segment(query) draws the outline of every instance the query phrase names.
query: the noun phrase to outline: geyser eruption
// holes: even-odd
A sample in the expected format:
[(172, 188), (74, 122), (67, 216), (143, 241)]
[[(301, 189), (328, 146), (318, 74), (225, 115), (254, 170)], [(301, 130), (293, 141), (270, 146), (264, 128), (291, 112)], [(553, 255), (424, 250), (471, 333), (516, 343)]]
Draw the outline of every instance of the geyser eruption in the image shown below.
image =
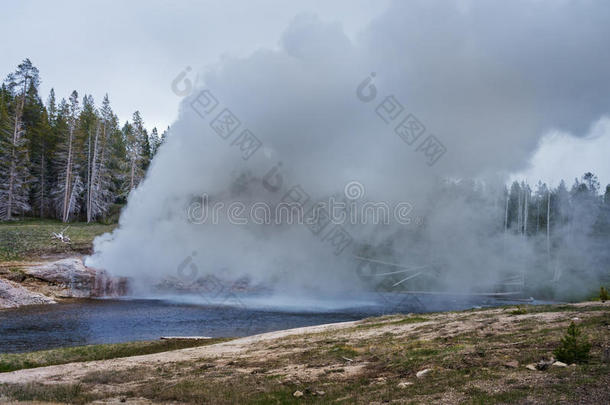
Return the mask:
[[(584, 289), (583, 283), (598, 276), (608, 257), (585, 260), (586, 278), (566, 272), (552, 283), (560, 258), (549, 259), (543, 234), (532, 237), (506, 229), (504, 183), (509, 172), (521, 169), (535, 150), (540, 137), (552, 127), (581, 134), (608, 109), (610, 81), (604, 80), (610, 66), (603, 38), (610, 38), (609, 27), (577, 3), (528, 3), (526, 16), (519, 2), (486, 2), (470, 8), (463, 3), (397, 2), (351, 41), (337, 23), (325, 23), (310, 15), (297, 16), (284, 33), (277, 49), (262, 49), (243, 59), (226, 59), (206, 70), (197, 86), (181, 103), (180, 114), (143, 183), (131, 194), (116, 231), (95, 240), (95, 252), (86, 263), (134, 279), (134, 287), (145, 293), (167, 278), (212, 276), (227, 280), (246, 279), (248, 284), (265, 286), (284, 296), (342, 295), (379, 288), (379, 280), (369, 267), (385, 263), (399, 264), (412, 270), (398, 274), (400, 268), (384, 268), (387, 273), (395, 272), (386, 288), (399, 290), (476, 291), (524, 276), (539, 287)], [(322, 210), (313, 215), (313, 222), (278, 220), (283, 214), (276, 209), (284, 202), (297, 202), (306, 217), (321, 202), (341, 202), (330, 223)], [(571, 262), (593, 251), (585, 229), (570, 250)], [(510, 20), (515, 34), (507, 37), (498, 21)], [(384, 206), (389, 207), (389, 222), (382, 217)], [(361, 258), (374, 260), (364, 267)], [(580, 64), (584, 58), (598, 63)]]

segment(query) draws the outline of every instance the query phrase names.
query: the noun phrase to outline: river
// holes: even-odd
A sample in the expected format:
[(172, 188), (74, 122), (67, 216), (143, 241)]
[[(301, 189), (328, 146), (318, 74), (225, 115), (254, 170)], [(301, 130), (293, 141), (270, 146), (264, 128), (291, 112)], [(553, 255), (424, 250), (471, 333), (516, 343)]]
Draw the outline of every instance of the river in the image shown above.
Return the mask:
[(244, 301), (247, 305), (228, 306), (194, 303), (184, 299), (111, 299), (81, 300), (51, 305), (28, 306), (15, 309), (0, 310), (0, 353), (32, 351), (59, 347), (158, 339), (162, 336), (190, 336), (235, 337), (304, 326), (362, 319), (369, 316), (398, 312), (421, 312), (471, 308), (476, 306), (499, 305), (496, 300), (482, 299), (446, 298), (442, 301), (425, 297), (400, 297), (400, 301), (386, 300), (377, 294), (367, 301), (349, 302), (341, 301), (316, 305), (312, 303), (287, 300), (276, 306), (263, 305), (257, 300)]

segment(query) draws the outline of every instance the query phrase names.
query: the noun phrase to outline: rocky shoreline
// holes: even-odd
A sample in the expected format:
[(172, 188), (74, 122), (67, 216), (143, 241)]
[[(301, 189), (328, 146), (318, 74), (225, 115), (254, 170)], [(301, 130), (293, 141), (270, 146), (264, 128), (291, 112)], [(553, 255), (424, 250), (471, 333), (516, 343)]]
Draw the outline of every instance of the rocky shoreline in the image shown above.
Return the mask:
[(129, 294), (129, 279), (122, 277), (116, 277), (109, 275), (106, 271), (92, 268), (85, 266), (81, 257), (69, 257), (56, 260), (37, 262), (7, 262), (0, 264), (0, 308), (15, 308), (27, 305), (53, 304), (65, 299), (78, 298), (112, 297), (123, 296)]

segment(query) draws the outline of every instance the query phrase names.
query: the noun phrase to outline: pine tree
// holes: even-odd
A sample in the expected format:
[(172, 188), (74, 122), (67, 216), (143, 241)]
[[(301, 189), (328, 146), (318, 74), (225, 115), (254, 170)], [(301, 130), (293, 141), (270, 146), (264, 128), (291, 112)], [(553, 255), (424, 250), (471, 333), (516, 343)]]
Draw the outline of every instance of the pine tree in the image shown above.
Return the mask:
[(7, 77), (8, 89), (13, 97), (13, 109), (9, 112), (11, 116), (8, 123), (12, 125), (12, 136), (3, 137), (0, 149), (2, 165), (0, 172), (0, 216), (5, 219), (11, 220), (14, 214), (30, 211), (29, 196), (29, 183), (30, 179), (29, 166), (28, 141), (27, 137), (29, 128), (24, 124), (24, 112), (28, 95), (37, 89), (39, 82), (39, 73), (37, 68), (33, 66), (29, 59), (25, 59), (18, 67), (16, 71)]
[(565, 336), (561, 338), (560, 346), (554, 350), (554, 354), (559, 361), (569, 364), (576, 363), (583, 363), (588, 361), (589, 357), (589, 353), (591, 346), (586, 337), (582, 336), (582, 333), (579, 327), (573, 322), (571, 322)]
[(139, 143), (139, 154), (140, 166), (144, 174), (148, 168), (150, 161), (152, 157), (151, 152), (151, 148), (147, 130), (145, 129), (143, 120), (138, 110), (133, 115), (133, 121), (132, 125), (134, 130), (135, 142)]
[(86, 94), (83, 98), (83, 104), (79, 118), (79, 132), (84, 135), (85, 155), (84, 163), (80, 176), (85, 179), (84, 185), (85, 187), (85, 198), (84, 209), (87, 222), (90, 222), (93, 217), (92, 210), (92, 199), (94, 167), (97, 159), (97, 148), (99, 144), (99, 136), (100, 128), (99, 119), (95, 107), (93, 97)]
[(109, 140), (113, 117), (107, 94), (103, 102), (92, 145), (91, 166), (91, 173), (87, 191), (87, 222), (90, 222), (97, 217), (106, 213), (113, 198), (110, 188), (111, 182), (111, 175), (108, 169), (109, 152), (110, 144)]
[(516, 230), (520, 233), (521, 221), (521, 204), (522, 192), (520, 184), (516, 181), (511, 184), (509, 199), (508, 218), (507, 224), (509, 228), (514, 229), (516, 223)]
[(157, 128), (155, 126), (152, 130), (150, 137), (151, 158), (152, 159), (156, 154), (161, 144), (161, 139), (158, 134)]
[(33, 132), (32, 164), (31, 171), (34, 179), (32, 197), (32, 205), (34, 213), (42, 218), (47, 217), (50, 213), (52, 209), (52, 201), (51, 194), (54, 183), (53, 178), (53, 172), (51, 163), (54, 144), (54, 138), (53, 129), (51, 126), (46, 109), (43, 108), (42, 115)]
[[(105, 136), (107, 144), (104, 154), (107, 156), (107, 175), (110, 181), (109, 187), (110, 197), (114, 203), (125, 203), (128, 192), (127, 187), (129, 169), (127, 148), (125, 135), (119, 127), (119, 121), (117, 116), (109, 109), (105, 119), (104, 118), (106, 135)], [(104, 116), (104, 107), (102, 107), (102, 116)]]
[[(8, 179), (8, 175), (10, 168), (9, 154), (12, 147), (13, 126), (13, 122), (9, 112), (9, 103), (13, 100), (4, 85), (0, 93), (0, 172), (0, 184), (5, 184)], [(0, 190), (0, 204), (5, 195)], [(4, 218), (5, 214), (0, 210), (0, 215)]]
[(69, 105), (62, 100), (59, 114), (63, 123), (64, 130), (62, 135), (63, 139), (61, 143), (59, 151), (56, 155), (56, 164), (58, 169), (57, 186), (55, 192), (55, 206), (59, 217), (63, 222), (67, 222), (73, 214), (77, 213), (80, 209), (79, 202), (79, 196), (83, 189), (82, 180), (79, 173), (79, 163), (77, 157), (77, 148), (78, 148), (76, 136), (78, 121), (79, 105), (77, 92), (73, 91), (71, 95)]
[(169, 134), (170, 128), (170, 126), (168, 126), (166, 130), (164, 130), (163, 134), (162, 132), (160, 144), (165, 144), (166, 141)]
[(50, 125), (53, 126), (55, 125), (55, 121), (57, 118), (57, 110), (55, 92), (53, 88), (51, 88), (47, 101), (47, 108), (48, 120)]
[(127, 195), (137, 186), (143, 177), (149, 162), (149, 155), (150, 151), (147, 136), (144, 127), (143, 121), (138, 111), (133, 114), (133, 124), (126, 122), (123, 128), (123, 133), (125, 140), (128, 158), (128, 173), (129, 180), (125, 191)]

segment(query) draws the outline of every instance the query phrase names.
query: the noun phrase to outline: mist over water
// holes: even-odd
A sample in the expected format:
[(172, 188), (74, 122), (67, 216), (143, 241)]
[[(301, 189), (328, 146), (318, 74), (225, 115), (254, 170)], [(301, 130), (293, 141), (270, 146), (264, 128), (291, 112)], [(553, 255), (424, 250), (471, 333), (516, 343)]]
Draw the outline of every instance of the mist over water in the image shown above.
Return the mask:
[[(116, 231), (98, 238), (86, 264), (132, 278), (136, 294), (149, 295), (162, 279), (186, 277), (178, 270), (184, 262), (190, 279), (212, 275), (226, 281), (247, 278), (249, 285), (264, 286), (266, 297), (283, 296), (311, 304), (311, 300), (358, 300), (359, 293), (381, 290), (476, 292), (487, 291), (499, 282), (525, 274), (530, 288), (551, 286), (560, 298), (565, 291), (586, 291), (601, 274), (607, 274), (607, 245), (589, 236), (592, 222), (583, 221), (585, 229), (555, 227), (554, 232), (570, 235), (570, 242), (550, 261), (542, 235), (527, 238), (515, 232), (504, 232), (504, 186), (511, 173), (524, 168), (547, 130), (561, 129), (581, 136), (608, 111), (610, 84), (607, 78), (610, 62), (603, 39), (610, 37), (608, 25), (577, 3), (528, 3), (529, 14), (520, 13), (520, 2), (450, 3), (396, 2), (351, 42), (338, 23), (322, 21), (311, 15), (298, 15), (280, 38), (277, 49), (259, 49), (246, 58), (226, 58), (201, 72), (202, 79), (182, 102), (179, 117), (151, 166), (146, 179), (131, 194)], [(341, 223), (350, 242), (339, 248), (327, 234), (336, 223), (317, 233), (305, 224), (234, 224), (223, 215), (216, 223), (196, 223), (186, 214), (193, 204), (206, 204), (240, 202), (249, 207), (258, 202), (274, 207), (297, 191), (308, 198), (305, 206), (332, 198), (347, 200), (346, 185), (355, 181), (363, 187), (355, 203), (382, 202), (393, 208), (402, 203), (411, 206), (408, 223)], [(426, 130), (411, 144), (397, 134), (394, 129), (410, 113)], [(219, 135), (211, 123), (226, 107), (241, 123), (231, 135)], [(238, 139), (246, 128), (263, 144), (250, 156), (245, 156)], [(432, 134), (446, 151), (432, 163), (420, 144)], [(400, 269), (369, 264), (358, 257), (418, 268), (410, 273), (382, 275)], [(208, 114), (201, 114), (210, 94), (219, 104)], [(509, 19), (515, 35), (506, 35), (501, 26)], [(399, 104), (382, 104), (390, 96)], [(573, 25), (574, 15), (582, 23)], [(418, 272), (412, 279), (396, 283)], [(578, 262), (578, 272), (570, 272)], [(597, 61), (582, 65), (581, 60)]]

